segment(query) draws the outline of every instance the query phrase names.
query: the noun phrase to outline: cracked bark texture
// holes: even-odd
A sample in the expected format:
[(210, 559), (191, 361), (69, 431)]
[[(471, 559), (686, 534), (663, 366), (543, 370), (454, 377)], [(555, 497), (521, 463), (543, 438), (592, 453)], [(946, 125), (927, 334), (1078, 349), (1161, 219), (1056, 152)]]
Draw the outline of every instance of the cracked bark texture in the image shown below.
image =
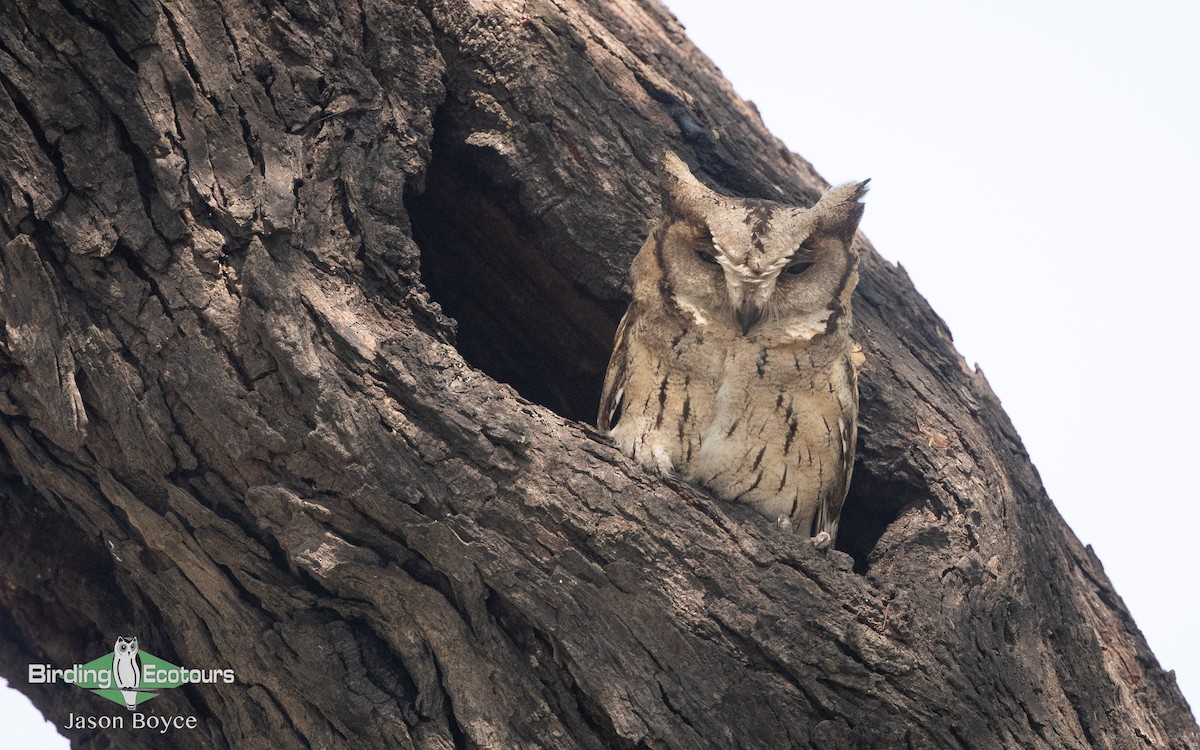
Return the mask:
[(195, 732), (70, 731), (74, 747), (765, 748), (1200, 748), (1200, 735), (1171, 674), (1163, 672), (1093, 554), (1065, 527), (985, 378), (962, 363), (945, 328), (903, 274), (864, 245), (855, 330), (866, 351), (858, 464), (837, 551), (822, 555), (750, 512), (646, 475), (579, 421), (591, 421), (613, 330), (626, 300), (625, 271), (658, 207), (652, 167), (665, 147), (677, 149), (712, 186), (735, 195), (811, 202), (825, 182), (772, 135), (656, 0), (169, 0), (12, 0), (0, 8), (0, 673), (61, 726), (68, 713), (105, 713), (107, 704), (70, 686), (25, 684), (30, 661), (68, 666), (109, 651), (117, 635), (137, 635), (143, 649), (185, 666), (234, 668), (238, 683), (169, 690), (146, 710), (200, 717)]

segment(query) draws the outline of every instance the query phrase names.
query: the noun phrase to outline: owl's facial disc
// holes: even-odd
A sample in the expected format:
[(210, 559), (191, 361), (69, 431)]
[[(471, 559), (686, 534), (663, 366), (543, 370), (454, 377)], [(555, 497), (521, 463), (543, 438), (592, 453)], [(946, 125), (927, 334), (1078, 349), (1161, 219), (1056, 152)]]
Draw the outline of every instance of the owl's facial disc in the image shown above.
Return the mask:
[(741, 330), (744, 335), (748, 335), (751, 328), (761, 320), (774, 287), (774, 273), (757, 273), (747, 262), (739, 262), (730, 256), (712, 236), (707, 230), (706, 235), (711, 243), (714, 255), (702, 254), (702, 260), (721, 266), (725, 280), (729, 303), (732, 310), (734, 322)]
[(709, 228), (705, 227), (700, 233), (698, 244), (695, 251), (697, 257), (702, 263), (720, 268), (725, 281), (726, 301), (732, 314), (732, 323), (746, 335), (761, 320), (774, 287), (774, 278), (778, 272), (777, 268), (760, 268), (747, 257), (730, 253), (717, 241)]
[(676, 212), (667, 225), (687, 251), (678, 258), (680, 271), (673, 276), (675, 296), (694, 320), (705, 319), (705, 325), (723, 318), (725, 325), (747, 337), (767, 328), (774, 333), (786, 332), (790, 321), (818, 314), (829, 315), (829, 305), (844, 278), (846, 247), (839, 235), (826, 230), (823, 211), (785, 206), (764, 201), (748, 201), (709, 195), (698, 209), (679, 200), (671, 204)]
[[(734, 257), (723, 251), (717, 241), (712, 242), (718, 253), (714, 260), (723, 267), (727, 295), (735, 326), (745, 336), (766, 317), (771, 308), (781, 274), (790, 279), (801, 276), (815, 264), (815, 259), (802, 234), (799, 245), (793, 252), (781, 255), (778, 248), (771, 248), (779, 243), (755, 233), (740, 245), (753, 249)], [(796, 235), (790, 234), (783, 242), (794, 241)]]

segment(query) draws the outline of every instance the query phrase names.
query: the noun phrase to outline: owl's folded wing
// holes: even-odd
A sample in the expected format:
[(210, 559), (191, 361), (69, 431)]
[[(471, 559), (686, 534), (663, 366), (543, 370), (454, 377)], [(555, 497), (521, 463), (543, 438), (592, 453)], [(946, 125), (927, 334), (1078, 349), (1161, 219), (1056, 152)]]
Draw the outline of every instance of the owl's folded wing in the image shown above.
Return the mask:
[(623, 317), (616, 332), (613, 352), (607, 370), (597, 418), (597, 426), (602, 431), (609, 431), (615, 427), (621, 416), (625, 386), (627, 379), (627, 370), (629, 341), (628, 330), (632, 321), (637, 319), (636, 302), (632, 302)]

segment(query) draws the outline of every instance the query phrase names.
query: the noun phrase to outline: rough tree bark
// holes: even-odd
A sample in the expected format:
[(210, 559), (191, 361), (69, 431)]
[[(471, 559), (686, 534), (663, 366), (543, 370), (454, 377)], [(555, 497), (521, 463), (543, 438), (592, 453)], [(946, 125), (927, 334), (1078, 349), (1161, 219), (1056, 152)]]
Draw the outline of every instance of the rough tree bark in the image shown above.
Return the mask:
[(195, 732), (71, 731), (75, 747), (747, 747), (1198, 748), (1200, 734), (1171, 674), (1162, 671), (1094, 555), (1063, 525), (988, 383), (957, 356), (946, 329), (905, 277), (866, 245), (855, 332), (867, 352), (858, 463), (838, 551), (822, 555), (748, 511), (648, 477), (589, 429), (630, 260), (657, 208), (652, 166), (665, 146), (679, 150), (713, 186), (733, 194), (811, 202), (824, 181), (772, 136), (656, 0), (126, 0), (16, 0), (0, 6), (0, 672), (54, 720), (105, 709), (76, 688), (25, 684), (30, 661), (67, 666), (109, 651), (117, 634), (138, 635), (143, 649), (182, 665), (233, 667), (238, 683), (170, 690), (146, 710), (200, 717)]

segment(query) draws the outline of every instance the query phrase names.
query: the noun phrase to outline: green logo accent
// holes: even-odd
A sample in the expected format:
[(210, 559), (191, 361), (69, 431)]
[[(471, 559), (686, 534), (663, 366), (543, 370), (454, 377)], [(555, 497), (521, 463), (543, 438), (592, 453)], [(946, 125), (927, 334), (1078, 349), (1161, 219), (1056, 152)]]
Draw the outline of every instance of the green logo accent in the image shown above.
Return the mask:
[[(47, 663), (31, 663), (28, 668), (29, 684), (47, 684), (62, 683), (73, 684), (135, 712), (141, 704), (160, 695), (163, 690), (179, 687), (188, 683), (195, 685), (221, 683), (232, 686), (236, 680), (234, 672), (231, 668), (183, 668), (158, 657), (140, 650), (137, 637), (118, 636), (112, 652), (84, 664), (78, 664), (62, 669)], [(138, 714), (134, 719), (135, 728), (142, 717)], [(194, 723), (195, 717), (183, 717)]]

